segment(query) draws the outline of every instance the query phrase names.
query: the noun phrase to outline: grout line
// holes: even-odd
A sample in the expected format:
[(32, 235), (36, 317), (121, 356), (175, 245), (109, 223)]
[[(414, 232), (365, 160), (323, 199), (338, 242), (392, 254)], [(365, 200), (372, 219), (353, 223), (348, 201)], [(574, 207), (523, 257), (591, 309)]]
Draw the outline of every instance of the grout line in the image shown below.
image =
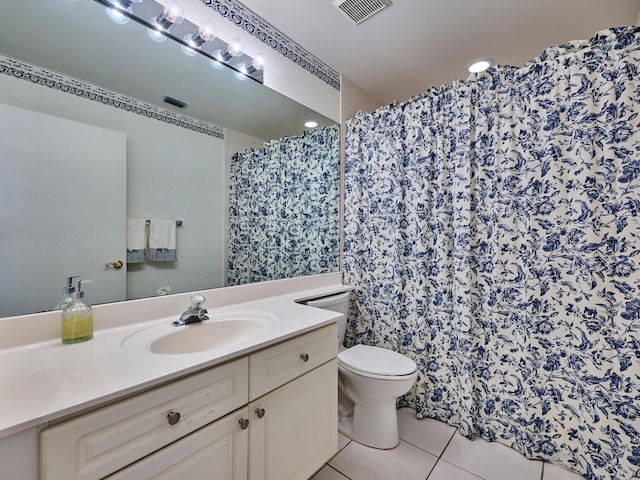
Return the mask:
[(545, 463), (543, 460), (542, 465), (540, 480), (544, 480), (544, 473), (546, 461)]
[(424, 480), (428, 480), (431, 475), (440, 461), (441, 459), (438, 457), (434, 465), (427, 475), (426, 479)]
[(452, 434), (447, 443), (438, 457), (438, 458), (442, 458), (446, 450), (451, 443), (454, 437), (458, 432), (458, 428), (454, 429), (456, 430), (453, 430)]
[(338, 473), (338, 474), (346, 479), (351, 480), (351, 478), (346, 476), (346, 475), (333, 467), (327, 464), (327, 466), (333, 470)]

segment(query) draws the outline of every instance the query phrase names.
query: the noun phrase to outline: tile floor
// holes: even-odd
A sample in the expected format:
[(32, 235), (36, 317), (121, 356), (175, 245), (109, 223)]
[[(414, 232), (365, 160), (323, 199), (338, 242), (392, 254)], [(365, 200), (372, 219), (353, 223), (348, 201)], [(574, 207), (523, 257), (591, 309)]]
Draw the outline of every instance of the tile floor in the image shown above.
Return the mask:
[(365, 447), (340, 435), (339, 451), (311, 480), (476, 480), (581, 480), (581, 476), (554, 465), (528, 459), (514, 450), (495, 442), (487, 442), (481, 439), (471, 441), (457, 433), (456, 428), (432, 419), (416, 419), (414, 409), (405, 408), (398, 410), (400, 445), (393, 450), (381, 450)]

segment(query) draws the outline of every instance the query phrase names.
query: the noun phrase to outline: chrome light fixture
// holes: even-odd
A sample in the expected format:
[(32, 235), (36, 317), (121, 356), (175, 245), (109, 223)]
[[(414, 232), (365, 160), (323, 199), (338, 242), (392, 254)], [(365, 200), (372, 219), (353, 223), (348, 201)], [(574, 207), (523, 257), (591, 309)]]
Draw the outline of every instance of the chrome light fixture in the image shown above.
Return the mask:
[(184, 53), (190, 56), (203, 55), (209, 59), (213, 68), (220, 69), (230, 68), (238, 79), (243, 80), (250, 78), (262, 84), (264, 77), (265, 59), (264, 55), (259, 53), (254, 58), (244, 53), (245, 46), (243, 40), (237, 37), (228, 42), (217, 37), (217, 28), (213, 21), (205, 19), (196, 24), (184, 18), (184, 11), (179, 1), (173, 0), (93, 0), (105, 7), (113, 20), (122, 24), (126, 23), (130, 20), (142, 24), (146, 29), (149, 36), (155, 41), (162, 42), (168, 38), (179, 43)]

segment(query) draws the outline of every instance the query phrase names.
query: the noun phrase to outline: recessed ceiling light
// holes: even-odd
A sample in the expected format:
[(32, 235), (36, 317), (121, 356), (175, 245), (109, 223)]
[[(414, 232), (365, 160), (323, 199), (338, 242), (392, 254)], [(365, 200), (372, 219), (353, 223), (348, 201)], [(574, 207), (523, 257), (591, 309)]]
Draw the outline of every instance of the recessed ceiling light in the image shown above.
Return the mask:
[(465, 68), (472, 73), (477, 73), (481, 72), (494, 65), (495, 65), (495, 60), (488, 57), (483, 57), (485, 58), (480, 58), (473, 61), (467, 64)]
[(304, 126), (308, 128), (314, 128), (318, 126), (318, 123), (314, 121), (308, 121), (304, 123)]

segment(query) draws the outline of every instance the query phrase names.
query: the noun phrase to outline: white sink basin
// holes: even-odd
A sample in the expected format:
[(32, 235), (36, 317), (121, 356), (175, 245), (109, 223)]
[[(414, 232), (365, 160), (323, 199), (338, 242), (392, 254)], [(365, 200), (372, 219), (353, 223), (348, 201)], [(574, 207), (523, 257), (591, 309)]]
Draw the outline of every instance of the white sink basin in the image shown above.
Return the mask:
[(169, 322), (142, 330), (126, 338), (123, 342), (123, 347), (129, 350), (141, 350), (159, 354), (186, 354), (213, 350), (233, 346), (253, 339), (264, 333), (277, 324), (277, 317), (267, 313), (251, 311), (239, 311), (213, 314), (209, 314), (209, 319), (201, 322), (178, 326), (174, 326)]

